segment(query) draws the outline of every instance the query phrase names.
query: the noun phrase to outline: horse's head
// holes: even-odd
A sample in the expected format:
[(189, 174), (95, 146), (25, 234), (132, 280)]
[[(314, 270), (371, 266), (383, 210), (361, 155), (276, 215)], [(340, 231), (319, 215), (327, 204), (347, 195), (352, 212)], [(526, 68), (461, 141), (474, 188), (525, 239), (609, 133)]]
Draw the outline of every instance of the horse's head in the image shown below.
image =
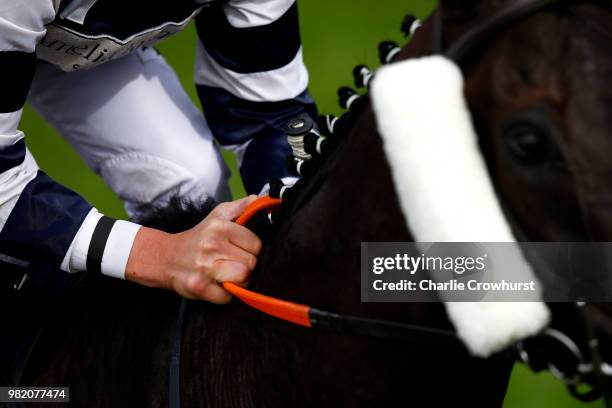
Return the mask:
[[(609, 158), (612, 151), (612, 47), (612, 15), (609, 1), (574, 2), (555, 4), (512, 25), (477, 46), (461, 62), (466, 78), (466, 96), (492, 178), (502, 200), (520, 224), (528, 239), (534, 241), (610, 241), (612, 237), (612, 162)], [(443, 1), (444, 27), (448, 27), (446, 41), (450, 44), (473, 25), (495, 12), (505, 3), (500, 1)]]
[[(477, 1), (442, 0), (440, 9), (415, 35), (413, 40), (400, 56), (411, 57), (443, 52), (461, 66), (465, 82), (464, 95), (477, 131), (480, 148), (499, 198), (521, 239), (531, 241), (609, 241), (612, 234), (612, 215), (607, 207), (612, 202), (612, 163), (608, 158), (612, 147), (610, 102), (612, 98), (612, 56), (609, 51), (612, 40), (612, 14), (610, 1)], [(591, 306), (585, 316), (596, 328), (611, 333), (609, 305)], [(584, 323), (570, 317), (571, 307), (554, 305), (553, 312), (562, 309), (563, 325), (572, 338), (584, 337)], [(450, 129), (456, 133), (462, 129)]]

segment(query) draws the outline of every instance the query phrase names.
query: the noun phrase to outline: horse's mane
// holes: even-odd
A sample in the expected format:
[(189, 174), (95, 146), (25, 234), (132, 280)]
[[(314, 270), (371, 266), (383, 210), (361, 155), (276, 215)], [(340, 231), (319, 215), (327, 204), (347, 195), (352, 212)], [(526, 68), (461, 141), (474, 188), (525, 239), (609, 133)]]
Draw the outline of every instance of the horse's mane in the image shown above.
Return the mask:
[(167, 204), (167, 205), (156, 207), (144, 218), (138, 222), (147, 227), (158, 229), (166, 232), (173, 233), (181, 232), (190, 229), (202, 221), (212, 210), (217, 204), (213, 199), (206, 199), (204, 202), (198, 203), (177, 197), (172, 197)]

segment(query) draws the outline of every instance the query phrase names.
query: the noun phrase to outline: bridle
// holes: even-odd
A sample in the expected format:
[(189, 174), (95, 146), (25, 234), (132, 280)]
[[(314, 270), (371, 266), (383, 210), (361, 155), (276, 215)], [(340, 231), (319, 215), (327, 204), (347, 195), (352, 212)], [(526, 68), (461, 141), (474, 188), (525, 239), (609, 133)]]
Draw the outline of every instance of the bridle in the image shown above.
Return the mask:
[[(438, 344), (466, 350), (454, 331), (418, 325), (412, 325), (399, 322), (334, 313), (309, 306), (275, 298), (258, 293), (229, 282), (224, 282), (222, 287), (251, 307), (272, 316), (307, 328), (349, 335), (358, 335), (378, 338)], [(587, 362), (581, 350), (571, 338), (556, 329), (547, 328), (538, 336), (518, 342), (505, 352), (509, 357), (526, 364), (535, 371), (546, 369), (565, 382), (571, 394), (584, 401), (591, 401), (603, 396), (606, 406), (610, 404), (606, 383), (612, 374), (612, 366), (602, 362), (597, 336), (585, 317), (585, 338), (589, 348), (591, 360)], [(521, 20), (567, 0), (511, 0), (508, 5), (471, 29), (448, 47), (444, 48), (443, 11), (440, 7), (434, 18), (434, 41), (433, 50), (460, 64), (497, 34)], [(169, 404), (171, 408), (180, 408), (180, 350), (186, 303), (183, 299), (179, 310), (170, 368)], [(253, 216), (262, 211), (272, 212), (280, 207), (281, 200), (268, 197), (262, 197), (255, 201), (236, 222), (245, 226)], [(580, 393), (576, 387), (595, 372), (598, 385), (585, 393)], [(549, 347), (552, 343), (564, 354), (556, 361), (549, 354)], [(582, 311), (585, 305), (581, 303), (576, 306)]]
[(459, 65), (465, 62), (468, 57), (472, 55), (481, 47), (490, 41), (499, 33), (522, 20), (546, 9), (554, 5), (566, 2), (565, 0), (512, 0), (501, 10), (469, 30), (452, 43), (447, 49), (444, 45), (444, 32), (443, 17), (444, 11), (440, 4), (438, 11), (434, 17), (434, 40), (433, 49), (436, 54), (442, 54)]
[[(600, 342), (590, 320), (586, 314), (586, 302), (577, 302), (576, 307), (582, 319), (584, 341), (588, 348), (589, 360), (587, 360), (581, 350), (569, 336), (555, 329), (546, 329), (542, 334), (560, 344), (571, 360), (563, 370), (553, 362), (535, 362), (534, 352), (530, 353), (525, 346), (526, 341), (518, 342), (515, 346), (518, 352), (518, 359), (536, 371), (547, 369), (556, 377), (563, 381), (572, 395), (583, 401), (592, 401), (602, 397), (607, 407), (612, 405), (612, 396), (609, 391), (612, 374), (612, 365), (605, 362), (601, 354)], [(462, 35), (447, 48), (445, 48), (443, 18), (443, 11), (440, 7), (434, 18), (434, 41), (433, 48), (436, 54), (442, 54), (459, 65), (464, 64), (469, 57), (473, 55), (502, 31), (530, 16), (553, 6), (576, 0), (514, 0), (508, 2), (507, 6)], [(579, 392), (578, 386), (583, 383), (586, 377), (591, 377), (591, 384), (595, 384), (591, 389), (583, 393)], [(510, 214), (509, 218), (514, 230), (522, 233), (520, 226)]]

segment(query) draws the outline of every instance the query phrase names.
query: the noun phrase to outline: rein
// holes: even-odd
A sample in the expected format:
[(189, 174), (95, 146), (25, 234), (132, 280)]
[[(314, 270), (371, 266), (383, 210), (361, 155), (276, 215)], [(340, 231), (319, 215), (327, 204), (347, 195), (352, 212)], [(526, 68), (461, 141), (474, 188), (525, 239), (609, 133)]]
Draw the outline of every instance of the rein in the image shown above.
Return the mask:
[[(252, 291), (230, 282), (222, 282), (223, 288), (252, 308), (279, 319), (308, 328), (339, 334), (356, 335), (393, 340), (413, 341), (431, 344), (433, 343), (465, 350), (464, 346), (454, 332), (425, 326), (413, 325), (392, 321), (361, 317), (334, 313), (309, 306), (283, 300)], [(169, 408), (181, 408), (180, 387), (180, 374), (181, 346), (188, 300), (183, 297), (180, 303), (171, 350), (169, 373)], [(235, 221), (239, 225), (245, 226), (257, 214), (264, 211), (270, 212), (280, 209), (283, 200), (264, 196), (254, 201), (246, 209)]]
[[(241, 287), (231, 282), (223, 282), (223, 286), (226, 290), (249, 306), (266, 314), (304, 327), (341, 334), (366, 336), (386, 339), (420, 341), (429, 343), (433, 342), (453, 346), (463, 347), (456, 334), (452, 331), (391, 321), (340, 314), (331, 312), (305, 305), (291, 302), (264, 295)], [(253, 216), (262, 211), (271, 211), (279, 209), (282, 204), (281, 200), (266, 196), (259, 198), (249, 206), (241, 216), (236, 220), (237, 224), (244, 226)]]

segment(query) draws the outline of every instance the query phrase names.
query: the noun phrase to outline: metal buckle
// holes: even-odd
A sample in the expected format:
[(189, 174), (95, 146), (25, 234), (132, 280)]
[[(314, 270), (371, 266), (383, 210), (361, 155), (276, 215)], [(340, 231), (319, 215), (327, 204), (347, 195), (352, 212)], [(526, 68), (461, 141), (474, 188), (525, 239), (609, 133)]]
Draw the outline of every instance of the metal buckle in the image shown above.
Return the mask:
[(17, 279), (13, 285), (13, 289), (16, 291), (20, 291), (28, 279), (29, 277), (29, 275), (26, 271), (18, 280)]
[[(601, 392), (597, 387), (589, 383), (590, 389), (582, 391), (577, 388), (581, 385), (586, 384), (585, 378), (594, 372), (594, 367), (592, 363), (587, 363), (581, 350), (571, 338), (561, 331), (552, 328), (548, 328), (541, 333), (541, 337), (546, 337), (555, 341), (564, 347), (575, 360), (575, 373), (569, 373), (564, 371), (553, 361), (549, 361), (545, 364), (552, 375), (563, 382), (574, 397), (585, 402), (591, 402), (601, 397)], [(523, 346), (521, 341), (517, 345), (518, 354), (521, 361), (531, 367), (529, 353)], [(612, 365), (604, 362), (601, 366), (601, 372), (608, 377), (612, 377)]]
[[(558, 364), (551, 360), (546, 362), (546, 368), (558, 379), (562, 381), (569, 386), (576, 386), (582, 383), (581, 372), (578, 367), (585, 367), (587, 364), (581, 351), (574, 341), (561, 331), (551, 328), (547, 328), (541, 333), (540, 337), (546, 337), (555, 341), (564, 347), (576, 361), (576, 373), (572, 376), (560, 369)], [(524, 346), (523, 342), (517, 342), (516, 347), (519, 357), (522, 362), (533, 369), (534, 369), (528, 350)]]
[[(578, 367), (578, 371), (582, 374), (590, 374), (592, 373), (594, 369), (594, 365), (591, 363), (583, 363), (585, 364), (580, 364)], [(600, 373), (606, 376), (607, 377), (612, 377), (612, 365), (606, 362), (602, 362), (600, 368)]]
[(567, 385), (575, 386), (582, 383), (580, 372), (578, 368), (586, 363), (583, 355), (580, 349), (572, 339), (561, 331), (552, 328), (548, 328), (543, 332), (543, 336), (556, 340), (560, 344), (565, 347), (576, 360), (576, 373), (573, 378), (570, 377), (564, 372), (551, 360), (548, 364), (548, 369), (554, 376), (562, 381)]

